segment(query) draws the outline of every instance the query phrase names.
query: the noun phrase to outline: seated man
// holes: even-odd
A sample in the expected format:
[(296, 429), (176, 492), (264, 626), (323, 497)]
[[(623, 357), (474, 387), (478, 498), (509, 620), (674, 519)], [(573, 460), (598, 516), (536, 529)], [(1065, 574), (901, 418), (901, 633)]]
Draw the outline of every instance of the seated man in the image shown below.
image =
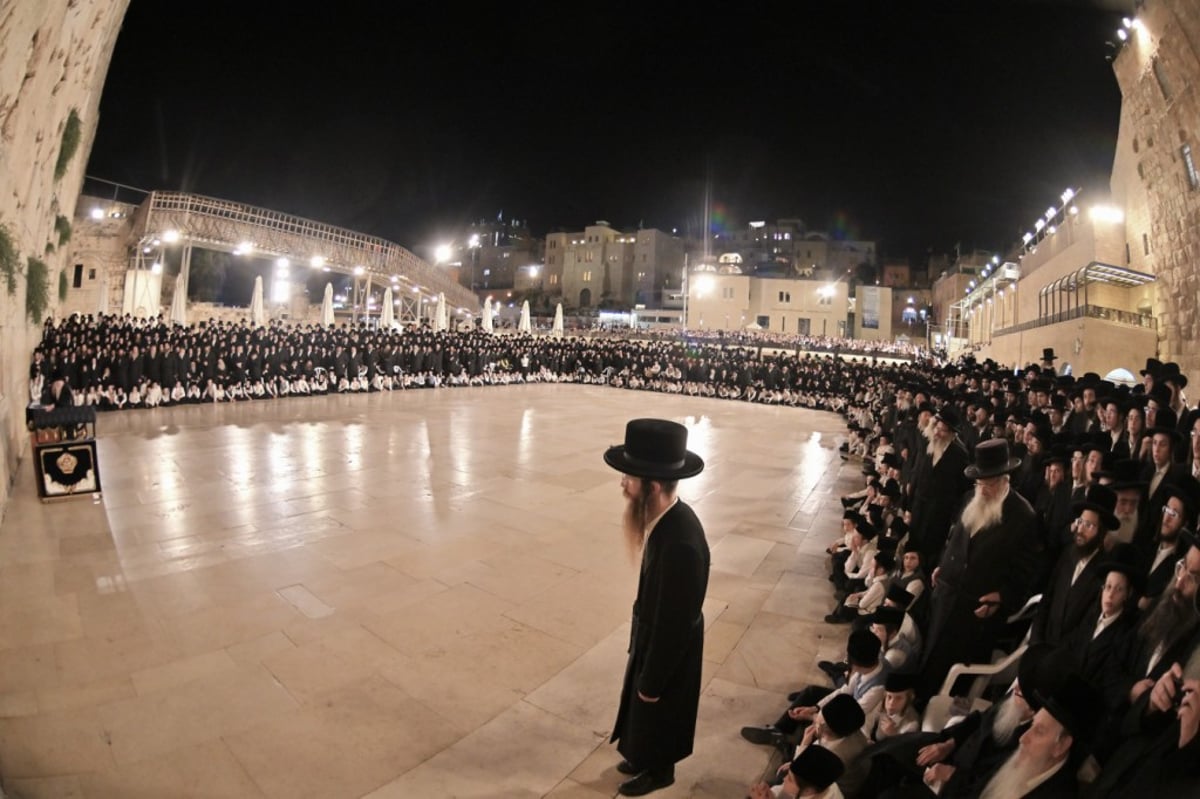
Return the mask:
[(771, 799), (777, 795), (791, 799), (842, 799), (843, 795), (836, 782), (842, 776), (844, 769), (841, 759), (835, 754), (822, 746), (808, 746), (789, 763), (782, 785), (772, 788), (768, 783), (761, 781), (750, 788), (748, 799)]
[(1088, 751), (1087, 746), (1096, 723), (1105, 710), (1101, 697), (1090, 685), (1076, 675), (1071, 675), (1036, 713), (1028, 730), (1021, 736), (1018, 750), (988, 777), (981, 790), (968, 785), (959, 790), (938, 791), (941, 797), (1002, 797), (1006, 799), (1020, 799), (1027, 797), (1073, 799), (1078, 794), (1077, 769)]
[(824, 748), (836, 755), (843, 765), (843, 772), (838, 781), (840, 792), (848, 796), (857, 796), (864, 782), (867, 764), (861, 755), (869, 744), (863, 730), (865, 719), (861, 706), (848, 695), (837, 693), (816, 714), (793, 753), (789, 752), (787, 756), (792, 759), (810, 748), (817, 747)]
[(879, 660), (880, 640), (866, 629), (851, 633), (847, 646), (847, 658), (850, 665), (850, 673), (845, 685), (837, 689), (813, 685), (789, 695), (790, 707), (771, 725), (742, 727), (741, 736), (752, 743), (779, 746), (795, 743), (802, 729), (810, 724), (821, 708), (839, 694), (848, 694), (859, 703), (863, 711), (867, 727), (871, 726), (883, 700), (886, 672)]
[(1122, 729), (1123, 741), (1105, 765), (1098, 778), (1084, 794), (1089, 799), (1138, 795), (1157, 797), (1200, 795), (1200, 648), (1196, 648), (1182, 669), (1177, 662), (1160, 678), (1152, 691), (1142, 697), (1130, 710)]
[(934, 793), (929, 787), (932, 782), (954, 789), (972, 774), (989, 774), (1016, 750), (1020, 736), (1029, 726), (1037, 709), (1042, 707), (1037, 695), (1044, 695), (1047, 688), (1058, 686), (1065, 677), (1066, 660), (1047, 645), (1039, 645), (1026, 651), (1020, 660), (1018, 677), (1005, 697), (985, 710), (972, 712), (961, 721), (938, 732), (899, 735), (888, 739), (874, 752), (864, 795), (899, 797), (931, 797)]

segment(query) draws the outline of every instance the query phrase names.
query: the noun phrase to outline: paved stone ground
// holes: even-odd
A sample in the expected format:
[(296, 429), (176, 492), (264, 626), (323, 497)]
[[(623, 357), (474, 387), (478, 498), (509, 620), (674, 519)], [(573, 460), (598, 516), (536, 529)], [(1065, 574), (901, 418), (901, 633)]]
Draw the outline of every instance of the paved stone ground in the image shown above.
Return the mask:
[(738, 797), (767, 764), (770, 752), (739, 739), (739, 726), (772, 720), (791, 689), (824, 679), (814, 663), (840, 655), (846, 632), (820, 621), (833, 605), (823, 553), (841, 518), (837, 495), (861, 484), (859, 469), (838, 459), (843, 423), (835, 414), (571, 385), (410, 392), (161, 409), (100, 416), (103, 499), (40, 505), (26, 460), (0, 531), (0, 765), (8, 791), (18, 797), (609, 797), (620, 783), (617, 754), (607, 743), (622, 676), (636, 571), (620, 543), (620, 477), (601, 462), (604, 447), (621, 441), (626, 420), (648, 414), (684, 421), (708, 469), (680, 486), (706, 526), (712, 552), (703, 692), (695, 752), (662, 797)]

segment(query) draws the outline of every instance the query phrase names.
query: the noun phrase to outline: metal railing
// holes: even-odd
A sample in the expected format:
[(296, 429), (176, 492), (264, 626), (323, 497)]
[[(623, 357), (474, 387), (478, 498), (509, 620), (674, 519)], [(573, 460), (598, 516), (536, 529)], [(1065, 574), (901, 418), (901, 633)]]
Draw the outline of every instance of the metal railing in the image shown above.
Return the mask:
[(1094, 305), (1082, 305), (1015, 325), (994, 330), (992, 336), (996, 336), (1021, 332), (1084, 317), (1097, 319), (1129, 327), (1153, 330), (1157, 330), (1157, 319), (1151, 315)]
[(178, 231), (182, 240), (233, 249), (248, 241), (256, 253), (304, 260), (321, 259), (318, 266), (344, 274), (360, 274), (359, 270), (385, 279), (397, 274), (425, 294), (444, 293), (448, 304), (474, 310), (479, 301), (474, 294), (405, 248), (382, 238), (276, 211), (190, 193), (157, 191), (150, 194), (138, 212), (139, 235), (159, 236), (168, 230)]

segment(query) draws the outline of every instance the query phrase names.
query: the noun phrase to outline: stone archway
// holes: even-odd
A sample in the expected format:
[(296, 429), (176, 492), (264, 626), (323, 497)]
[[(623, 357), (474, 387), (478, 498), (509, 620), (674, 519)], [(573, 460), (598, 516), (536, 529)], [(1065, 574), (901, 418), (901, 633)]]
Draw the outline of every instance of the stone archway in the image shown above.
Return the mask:
[(579, 300), (579, 306), (582, 308), (587, 307), (591, 307), (592, 301), (592, 293), (590, 288), (585, 288), (580, 291)]

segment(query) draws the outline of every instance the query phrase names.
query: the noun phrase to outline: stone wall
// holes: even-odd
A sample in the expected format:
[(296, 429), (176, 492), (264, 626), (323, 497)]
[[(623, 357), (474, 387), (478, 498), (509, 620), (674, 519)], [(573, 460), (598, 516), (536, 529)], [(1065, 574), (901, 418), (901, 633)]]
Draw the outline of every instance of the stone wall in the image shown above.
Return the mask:
[[(28, 401), (27, 374), (30, 352), (38, 339), (40, 324), (27, 318), (25, 268), (30, 255), (41, 259), (49, 265), (50, 313), (56, 310), (59, 274), (67, 262), (54, 225), (57, 217), (72, 219), (97, 125), (101, 90), (128, 0), (35, 0), (0, 4), (0, 223), (20, 257), (15, 289), (10, 293), (0, 277), (0, 501), (6, 498), (19, 459), (28, 449), (23, 410)], [(73, 110), (79, 121), (79, 144), (60, 177), (55, 174), (65, 128)]]
[(1121, 119), (1111, 185), (1113, 196), (1125, 209), (1125, 226), (1131, 266), (1157, 275), (1155, 310), (1159, 320), (1159, 357), (1178, 362), (1193, 384), (1200, 378), (1200, 321), (1196, 316), (1200, 285), (1200, 180), (1190, 176), (1183, 149), (1190, 148), (1195, 168), (1200, 170), (1200, 97), (1195, 86), (1200, 82), (1200, 4), (1192, 0), (1147, 0), (1138, 12), (1137, 25), (1128, 43), (1114, 61), (1114, 70), (1123, 96)]

